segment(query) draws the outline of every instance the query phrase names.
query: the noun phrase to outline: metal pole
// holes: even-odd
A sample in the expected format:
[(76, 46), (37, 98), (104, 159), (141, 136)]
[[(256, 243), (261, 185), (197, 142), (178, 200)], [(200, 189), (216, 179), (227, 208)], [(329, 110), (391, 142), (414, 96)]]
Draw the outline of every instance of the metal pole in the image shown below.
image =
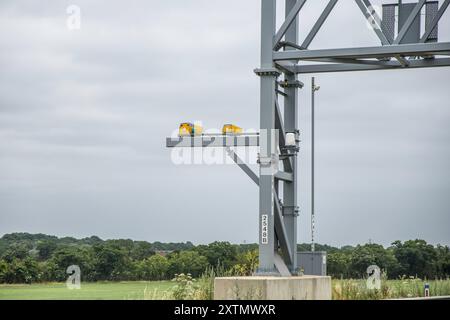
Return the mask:
[(312, 77), (311, 86), (311, 251), (315, 253), (315, 192), (315, 92), (321, 88), (315, 85), (315, 77)]
[(314, 142), (314, 112), (315, 84), (315, 79), (316, 78), (312, 77), (312, 86), (311, 90), (312, 94), (311, 99), (311, 251), (313, 252), (315, 251), (314, 234), (314, 178)]

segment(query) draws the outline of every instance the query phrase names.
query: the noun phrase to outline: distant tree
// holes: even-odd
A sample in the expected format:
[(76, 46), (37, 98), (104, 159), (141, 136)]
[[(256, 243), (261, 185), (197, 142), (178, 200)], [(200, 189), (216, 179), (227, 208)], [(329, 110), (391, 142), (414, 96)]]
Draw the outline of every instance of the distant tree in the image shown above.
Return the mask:
[(103, 242), (103, 240), (97, 236), (92, 236), (90, 237), (81, 239), (80, 242), (84, 243), (82, 244), (86, 244), (93, 245), (98, 244)]
[(15, 243), (9, 246), (3, 254), (2, 257), (6, 262), (11, 262), (15, 259), (23, 260), (27, 257), (29, 252), (31, 248), (27, 245), (21, 242), (17, 243)]
[(410, 240), (403, 243), (400, 241), (395, 241), (392, 245), (393, 252), (400, 265), (400, 273), (409, 276), (417, 276), (421, 278), (433, 278), (436, 274), (436, 269), (437, 253), (433, 246), (422, 240), (417, 239), (415, 240)]
[(6, 261), (2, 260), (0, 260), (0, 283), (4, 283), (8, 282), (6, 280), (7, 277), (6, 277), (8, 270), (8, 263)]
[(15, 243), (19, 242), (32, 241), (36, 239), (37, 238), (39, 238), (44, 235), (40, 234), (35, 234), (35, 235), (28, 233), (12, 233), (10, 234), (6, 234), (1, 238), (4, 240), (8, 242), (15, 242)]
[(152, 243), (153, 250), (158, 251), (177, 251), (190, 250), (194, 248), (195, 246), (189, 241), (185, 243), (168, 243), (156, 242)]
[(104, 244), (106, 246), (110, 248), (114, 248), (122, 250), (130, 254), (134, 247), (134, 241), (130, 239), (114, 239), (112, 240), (106, 240)]
[(168, 275), (167, 273), (169, 269), (170, 264), (167, 258), (163, 256), (157, 254), (149, 257), (146, 259), (138, 263), (138, 268), (139, 278), (143, 280), (160, 280), (167, 279)]
[(93, 267), (96, 280), (132, 280), (135, 275), (135, 269), (134, 271), (135, 264), (133, 264), (125, 249), (117, 247), (117, 243), (112, 243), (93, 246), (94, 252)]
[(196, 247), (193, 250), (197, 251), (199, 254), (207, 258), (210, 266), (215, 267), (219, 265), (224, 268), (227, 269), (231, 268), (236, 262), (237, 256), (237, 251), (236, 247), (228, 242), (214, 242), (207, 245), (200, 245)]
[(436, 276), (440, 278), (446, 278), (450, 277), (450, 248), (447, 246), (438, 245), (436, 248), (437, 257), (436, 266)]
[(392, 251), (385, 249), (382, 245), (374, 244), (366, 244), (364, 245), (359, 245), (351, 252), (350, 257), (350, 263), (348, 275), (353, 278), (363, 278), (367, 276), (366, 272), (368, 267), (371, 265), (377, 265), (381, 269), (388, 273), (388, 277), (392, 272), (392, 275), (396, 275), (399, 269), (399, 265)]
[(155, 253), (151, 244), (147, 242), (143, 241), (136, 241), (131, 251), (131, 258), (134, 260), (143, 260), (149, 257), (154, 255)]
[[(66, 268), (71, 265), (80, 266), (82, 281), (109, 280), (127, 280), (144, 279), (148, 280), (167, 279), (173, 277), (175, 273), (190, 273), (197, 278), (209, 265), (214, 267), (219, 264), (233, 274), (251, 275), (258, 265), (258, 243), (234, 245), (227, 242), (214, 242), (208, 245), (194, 246), (191, 242), (179, 243), (169, 243), (138, 241), (127, 239), (108, 240), (104, 241), (96, 236), (80, 239), (69, 237), (60, 238), (43, 234), (11, 233), (0, 237), (0, 282), (23, 283), (39, 281), (63, 281), (67, 280)], [(404, 275), (425, 278), (445, 278), (450, 276), (450, 250), (448, 246), (426, 244), (425, 240), (414, 240), (404, 242), (396, 241), (388, 248), (375, 244), (370, 244), (355, 246), (346, 246), (339, 248), (326, 245), (316, 244), (316, 251), (327, 251), (328, 273), (334, 277), (355, 278), (367, 277), (366, 270), (369, 265), (375, 264), (385, 271), (390, 278), (396, 278)], [(298, 251), (310, 251), (311, 244), (297, 244)], [(166, 257), (155, 255), (155, 251), (170, 252)]]
[(350, 271), (349, 273), (349, 269), (351, 258), (350, 253), (343, 251), (336, 251), (338, 252), (327, 253), (327, 270), (328, 274), (336, 278), (345, 278), (349, 277)]
[(36, 282), (40, 280), (40, 271), (37, 263), (32, 257), (28, 257), (22, 260), (15, 258), (11, 261), (7, 263), (0, 263), (0, 278), (2, 282), (9, 283), (25, 283), (30, 284)]
[(78, 244), (79, 240), (75, 239), (77, 238), (69, 237), (61, 237), (63, 238), (59, 238), (59, 242), (62, 244), (68, 245), (73, 244)]
[(176, 274), (185, 273), (190, 273), (193, 277), (197, 277), (203, 273), (206, 269), (209, 264), (207, 258), (201, 255), (195, 251), (183, 251), (169, 255), (169, 263), (170, 263), (168, 272), (170, 277), (172, 277)]
[(42, 240), (44, 241), (39, 241), (36, 247), (38, 251), (38, 258), (41, 260), (46, 260), (50, 258), (53, 253), (57, 248), (57, 242), (53, 240)]
[(82, 280), (94, 280), (92, 275), (93, 261), (92, 254), (89, 249), (70, 246), (66, 246), (58, 249), (54, 252), (51, 258), (44, 265), (44, 278), (48, 281), (65, 281), (68, 276), (66, 272), (67, 268), (72, 265), (76, 265), (80, 267)]

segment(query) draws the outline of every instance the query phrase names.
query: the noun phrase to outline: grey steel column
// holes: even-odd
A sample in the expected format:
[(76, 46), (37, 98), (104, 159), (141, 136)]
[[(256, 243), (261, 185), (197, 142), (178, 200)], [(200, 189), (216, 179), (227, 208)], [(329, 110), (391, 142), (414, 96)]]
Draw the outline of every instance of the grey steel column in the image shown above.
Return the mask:
[(275, 83), (279, 72), (275, 69), (272, 57), (273, 47), (273, 39), (275, 34), (276, 22), (276, 0), (261, 0), (261, 68), (255, 71), (260, 77), (260, 156), (259, 155), (260, 167), (259, 204), (259, 274), (271, 274), (276, 273), (274, 255), (275, 238), (274, 219), (274, 173), (271, 173), (272, 155), (277, 152), (272, 143), (272, 135), (275, 128)]
[[(288, 266), (291, 272), (295, 272), (297, 268), (297, 218), (298, 214), (297, 193), (297, 155), (292, 157), (292, 167), (293, 181), (284, 183), (283, 189), (284, 209), (283, 207), (284, 222), (288, 238), (292, 248), (291, 257), (292, 264)], [(295, 132), (298, 128), (298, 88), (294, 86), (290, 86), (285, 88), (286, 95), (284, 101), (284, 124), (286, 132)], [(298, 43), (298, 16), (287, 31), (285, 37), (286, 42)], [(286, 17), (297, 1), (295, 0), (286, 0)], [(295, 83), (297, 76), (296, 74), (285, 74), (285, 79), (290, 83)]]

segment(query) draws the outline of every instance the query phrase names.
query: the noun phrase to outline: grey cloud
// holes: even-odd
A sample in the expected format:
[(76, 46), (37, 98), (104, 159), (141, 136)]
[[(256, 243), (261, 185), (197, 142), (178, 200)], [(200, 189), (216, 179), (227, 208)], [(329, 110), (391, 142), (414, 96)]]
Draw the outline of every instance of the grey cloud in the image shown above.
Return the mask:
[[(214, 240), (257, 241), (257, 189), (236, 166), (175, 166), (170, 161), (170, 150), (165, 149), (164, 142), (181, 121), (202, 120), (206, 128), (219, 128), (225, 122), (235, 122), (246, 128), (258, 128), (259, 80), (252, 71), (259, 63), (259, 1), (213, 1), (209, 0), (175, 1), (2, 1), (0, 5), (0, 116), (0, 233), (23, 231), (79, 236), (123, 237), (148, 240), (209, 242)], [(424, 238), (431, 242), (448, 243), (450, 172), (448, 166), (450, 155), (448, 68), (443, 69), (317, 75), (322, 88), (317, 97), (317, 241), (335, 244), (359, 243), (370, 239), (387, 244), (395, 239)], [(341, 1), (311, 47), (318, 48), (378, 45), (376, 38), (366, 25), (358, 9), (351, 1)], [(307, 86), (300, 93), (300, 117), (302, 136), (300, 201), (301, 211), (299, 233), (300, 241), (309, 241), (309, 77), (301, 77)], [(66, 27), (66, 7), (76, 3), (82, 10), (82, 30), (69, 32)], [(301, 27), (306, 29), (312, 25), (322, 6), (315, 1), (307, 4), (300, 20)], [(449, 41), (450, 19), (447, 11), (441, 26), (441, 41)]]

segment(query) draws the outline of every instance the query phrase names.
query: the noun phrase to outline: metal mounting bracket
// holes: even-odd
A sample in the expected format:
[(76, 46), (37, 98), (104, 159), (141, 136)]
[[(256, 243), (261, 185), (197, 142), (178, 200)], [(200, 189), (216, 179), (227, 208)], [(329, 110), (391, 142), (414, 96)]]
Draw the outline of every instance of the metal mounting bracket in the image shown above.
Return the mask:
[(285, 206), (287, 205), (283, 206), (283, 216), (291, 216), (298, 217), (299, 215), (300, 210), (298, 206)]
[(259, 76), (274, 76), (278, 77), (281, 75), (281, 71), (280, 71), (276, 68), (261, 68), (257, 69), (254, 69), (254, 73)]
[(273, 154), (269, 157), (264, 157), (259, 154), (258, 153), (258, 158), (257, 163), (261, 165), (261, 167), (268, 167), (276, 165), (278, 165), (279, 160), (279, 156), (277, 154)]
[(304, 83), (298, 80), (292, 81), (284, 80), (279, 82), (280, 87), (285, 88), (297, 88), (302, 89), (304, 87)]

